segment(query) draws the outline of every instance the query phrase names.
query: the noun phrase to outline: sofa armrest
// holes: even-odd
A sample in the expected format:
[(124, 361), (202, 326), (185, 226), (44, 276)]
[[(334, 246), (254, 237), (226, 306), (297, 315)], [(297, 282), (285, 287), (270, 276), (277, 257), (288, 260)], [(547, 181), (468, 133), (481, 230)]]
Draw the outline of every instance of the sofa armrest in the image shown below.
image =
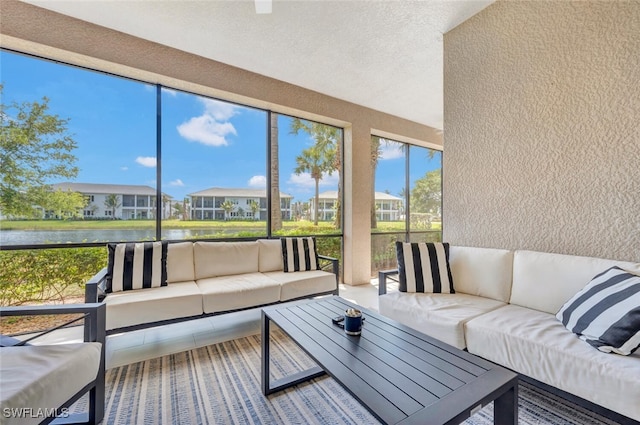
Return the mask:
[(101, 302), (105, 295), (104, 291), (106, 283), (107, 267), (105, 267), (92, 277), (85, 285), (85, 303), (92, 303)]
[(327, 256), (322, 255), (318, 255), (318, 258), (322, 260), (329, 261), (329, 262), (324, 268), (322, 265), (321, 267), (324, 271), (326, 267), (331, 266), (331, 271), (335, 276), (336, 284), (335, 295), (339, 295), (339, 260), (335, 258)]
[(394, 269), (392, 270), (386, 270), (380, 271), (378, 272), (379, 290), (379, 295), (383, 295), (387, 293), (386, 283), (387, 279), (388, 278), (392, 280), (397, 281), (398, 280), (391, 277), (392, 276), (396, 275), (399, 273), (398, 269)]

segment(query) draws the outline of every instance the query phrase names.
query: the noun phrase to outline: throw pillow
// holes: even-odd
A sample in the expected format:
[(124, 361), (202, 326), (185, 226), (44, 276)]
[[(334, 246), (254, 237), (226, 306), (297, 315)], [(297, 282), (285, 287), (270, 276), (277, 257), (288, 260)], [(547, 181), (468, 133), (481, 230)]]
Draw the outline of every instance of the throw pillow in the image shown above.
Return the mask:
[(396, 251), (399, 273), (399, 291), (404, 292), (449, 293), (455, 293), (449, 262), (449, 243), (412, 243), (396, 242)]
[(593, 278), (586, 286), (565, 303), (556, 315), (566, 328), (597, 349), (604, 352), (628, 355), (635, 351), (640, 345), (640, 276), (639, 276), (615, 266)]
[(145, 242), (141, 243), (108, 243), (108, 268), (105, 291), (108, 293), (138, 289), (158, 287), (167, 285), (167, 271), (166, 267), (167, 247), (167, 242)]
[(315, 237), (301, 237), (297, 238), (281, 238), (284, 268), (284, 272), (306, 271), (315, 270), (320, 270), (318, 255), (316, 249)]

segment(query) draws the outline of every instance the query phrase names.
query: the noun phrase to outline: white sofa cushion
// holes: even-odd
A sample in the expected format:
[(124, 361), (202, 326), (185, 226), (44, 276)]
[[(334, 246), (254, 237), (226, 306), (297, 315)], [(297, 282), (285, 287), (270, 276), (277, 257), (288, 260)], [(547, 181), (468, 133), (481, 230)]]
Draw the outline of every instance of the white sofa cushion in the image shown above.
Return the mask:
[(336, 289), (336, 278), (335, 274), (319, 270), (314, 271), (302, 271), (293, 273), (280, 271), (265, 273), (265, 275), (281, 284), (281, 290), (280, 301), (285, 301), (318, 293), (332, 291)]
[(194, 281), (188, 282), (174, 282), (167, 286), (157, 288), (128, 291), (109, 294), (104, 301), (107, 305), (106, 320), (106, 330), (145, 323), (192, 316), (202, 314), (202, 294)]
[(565, 328), (552, 314), (542, 312), (513, 305), (508, 305), (466, 322), (466, 339), (468, 351), (472, 353), (550, 385), (571, 393), (629, 417), (640, 420), (640, 386), (637, 381), (640, 374), (640, 355), (625, 356), (606, 354), (594, 349)]
[(451, 246), (449, 261), (456, 292), (490, 298), (507, 303), (511, 294), (511, 289), (513, 265), (513, 251), (499, 249), (470, 247)]
[(261, 272), (282, 271), (284, 266), (283, 262), (282, 245), (280, 239), (258, 239), (259, 251), (259, 271)]
[(194, 266), (193, 242), (182, 242), (180, 243), (172, 243), (168, 244), (167, 253), (167, 283), (177, 282), (195, 281)]
[(195, 280), (212, 277), (258, 272), (259, 244), (255, 242), (194, 242)]
[(510, 303), (552, 314), (557, 313), (561, 306), (588, 283), (596, 275), (615, 265), (627, 270), (636, 272), (640, 271), (640, 264), (588, 257), (575, 256), (531, 251), (516, 251), (514, 255), (513, 274), (513, 280)]
[(2, 389), (0, 393), (0, 413), (6, 408), (32, 408), (34, 417), (10, 417), (2, 416), (2, 423), (7, 425), (14, 424), (39, 424), (44, 418), (35, 416), (40, 408), (50, 410), (59, 407), (96, 378), (100, 364), (101, 344), (95, 342), (52, 345), (40, 345), (0, 348), (0, 384)]
[(281, 286), (279, 282), (261, 273), (256, 272), (236, 275), (224, 276), (202, 279), (198, 280), (197, 284), (202, 294), (202, 302), (204, 313), (211, 313), (246, 308), (280, 301), (280, 294)]
[(393, 292), (379, 297), (379, 309), (380, 313), (437, 339), (461, 349), (465, 348), (464, 323), (480, 315), (505, 305), (505, 303), (500, 301), (466, 294), (434, 294)]

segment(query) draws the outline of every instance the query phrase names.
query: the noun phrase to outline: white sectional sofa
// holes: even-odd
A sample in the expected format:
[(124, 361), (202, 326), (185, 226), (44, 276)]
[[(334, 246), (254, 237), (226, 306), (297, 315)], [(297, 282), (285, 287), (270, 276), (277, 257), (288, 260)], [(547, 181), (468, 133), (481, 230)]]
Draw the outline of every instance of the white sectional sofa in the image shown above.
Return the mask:
[(380, 272), (380, 313), (459, 348), (504, 366), (532, 379), (598, 405), (623, 416), (619, 421), (640, 421), (640, 350), (628, 356), (600, 352), (568, 330), (555, 316), (560, 308), (596, 275), (615, 265), (633, 272), (640, 272), (640, 264), (593, 258), (528, 251), (512, 251), (495, 249), (451, 246), (449, 261), (456, 294), (437, 294), (394, 292), (386, 293), (386, 279), (397, 271)]
[[(106, 328), (108, 333), (130, 330), (178, 321), (325, 294), (338, 294), (338, 260), (320, 255), (320, 259), (326, 261), (330, 271), (319, 270), (284, 272), (281, 242), (277, 239), (261, 239), (256, 241), (228, 242), (181, 242), (168, 244), (166, 258), (167, 286), (108, 293), (103, 301), (106, 305)], [(100, 288), (104, 286), (107, 275), (106, 267), (88, 282), (86, 288), (86, 302), (98, 302)]]

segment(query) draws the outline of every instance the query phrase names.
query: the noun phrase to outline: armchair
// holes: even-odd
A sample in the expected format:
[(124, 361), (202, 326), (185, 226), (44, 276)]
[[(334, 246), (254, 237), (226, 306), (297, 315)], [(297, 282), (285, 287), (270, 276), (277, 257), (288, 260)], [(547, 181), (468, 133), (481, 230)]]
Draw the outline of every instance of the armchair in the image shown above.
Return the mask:
[[(27, 345), (36, 337), (26, 340), (2, 339), (7, 346), (0, 347), (0, 415), (2, 424), (46, 424), (57, 418), (56, 423), (81, 423), (96, 424), (102, 421), (104, 414), (105, 380), (105, 329), (106, 305), (93, 303), (88, 304), (12, 307), (0, 307), (0, 317), (66, 314), (82, 314), (83, 316), (70, 322), (84, 319), (84, 342), (52, 345)], [(89, 394), (89, 414), (70, 414), (68, 408), (88, 392)], [(39, 336), (52, 331), (48, 330)]]

